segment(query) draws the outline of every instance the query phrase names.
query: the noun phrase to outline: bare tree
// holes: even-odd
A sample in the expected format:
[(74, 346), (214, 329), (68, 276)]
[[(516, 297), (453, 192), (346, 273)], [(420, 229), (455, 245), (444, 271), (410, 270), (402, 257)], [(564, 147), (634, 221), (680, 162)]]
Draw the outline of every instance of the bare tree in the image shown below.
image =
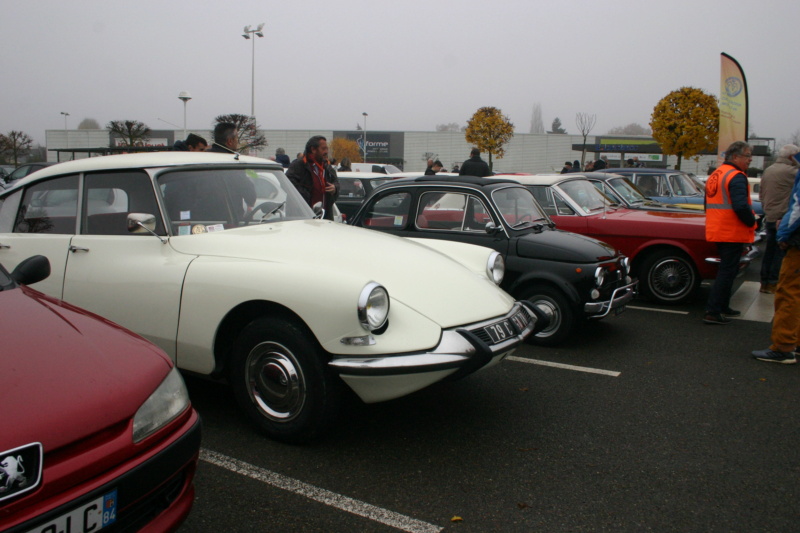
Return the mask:
[(625, 135), (646, 136), (650, 136), (652, 133), (651, 129), (643, 126), (637, 123), (631, 123), (625, 126), (620, 126), (612, 128), (606, 133), (609, 135)]
[(150, 128), (144, 122), (130, 120), (109, 121), (106, 127), (111, 134), (121, 138), (121, 144), (128, 147), (141, 146), (149, 140)]
[(453, 122), (446, 124), (439, 124), (435, 127), (437, 132), (456, 132), (465, 131), (466, 126), (461, 126), (457, 123)]
[(583, 138), (583, 147), (581, 159), (581, 168), (584, 168), (586, 148), (586, 141), (589, 134), (596, 124), (596, 115), (583, 112), (576, 113), (576, 125)]
[(545, 130), (543, 124), (541, 105), (539, 102), (533, 105), (531, 118), (530, 133), (533, 134), (544, 134)]
[(268, 146), (268, 141), (264, 135), (257, 132), (259, 128), (255, 117), (239, 114), (228, 114), (215, 117), (215, 124), (225, 122), (235, 124), (239, 135), (239, 152), (245, 152), (251, 150), (256, 150)]
[(33, 141), (25, 132), (11, 130), (7, 135), (0, 134), (0, 154), (5, 159), (12, 160), (14, 165), (18, 167), (20, 159), (30, 153)]

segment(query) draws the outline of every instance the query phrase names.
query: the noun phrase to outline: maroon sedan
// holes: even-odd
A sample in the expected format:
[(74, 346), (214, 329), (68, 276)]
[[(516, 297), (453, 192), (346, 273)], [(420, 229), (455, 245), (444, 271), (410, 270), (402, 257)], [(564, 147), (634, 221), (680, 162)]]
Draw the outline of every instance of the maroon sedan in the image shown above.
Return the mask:
[[(509, 176), (529, 188), (559, 229), (575, 232), (601, 240), (618, 249), (632, 261), (632, 273), (639, 278), (639, 286), (644, 295), (660, 303), (677, 304), (685, 301), (693, 295), (703, 279), (714, 279), (717, 274), (719, 258), (715, 244), (705, 241), (705, 213), (657, 211), (624, 208), (616, 198), (605, 195), (583, 176), (572, 177), (568, 175), (517, 175)], [(746, 254), (739, 265), (744, 269), (749, 263), (750, 257)]]
[(200, 443), (200, 419), (191, 406), (183, 381), (172, 362), (161, 350), (140, 337), (104, 319), (24, 286), (49, 276), (49, 264), (44, 256), (36, 256), (20, 264), (11, 275), (0, 265), (0, 320), (3, 382), (0, 397), (3, 413), (0, 435), (0, 531), (50, 533), (113, 531), (174, 531), (190, 511), (194, 495), (193, 483)]

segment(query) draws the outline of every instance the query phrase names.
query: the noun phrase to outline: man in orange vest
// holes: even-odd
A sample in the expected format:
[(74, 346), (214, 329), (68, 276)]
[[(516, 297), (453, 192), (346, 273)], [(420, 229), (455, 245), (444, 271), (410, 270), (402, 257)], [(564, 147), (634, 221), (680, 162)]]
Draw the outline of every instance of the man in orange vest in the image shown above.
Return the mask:
[(730, 308), (731, 292), (745, 245), (753, 242), (755, 233), (756, 222), (751, 203), (749, 184), (745, 173), (752, 159), (752, 148), (746, 142), (736, 141), (728, 147), (725, 153), (725, 162), (707, 179), (705, 200), (706, 208), (706, 237), (707, 241), (716, 243), (720, 259), (718, 271), (707, 302), (704, 323), (721, 325), (730, 323), (730, 317), (740, 316), (742, 312)]

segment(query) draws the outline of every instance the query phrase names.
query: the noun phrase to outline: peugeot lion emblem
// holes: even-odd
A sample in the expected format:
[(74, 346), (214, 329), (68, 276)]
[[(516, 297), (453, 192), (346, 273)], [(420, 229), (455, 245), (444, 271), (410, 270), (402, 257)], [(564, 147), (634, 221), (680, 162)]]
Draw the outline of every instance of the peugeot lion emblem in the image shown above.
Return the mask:
[(42, 460), (42, 443), (32, 443), (27, 445), (6, 451), (0, 452), (0, 501), (13, 497), (38, 487), (41, 480)]

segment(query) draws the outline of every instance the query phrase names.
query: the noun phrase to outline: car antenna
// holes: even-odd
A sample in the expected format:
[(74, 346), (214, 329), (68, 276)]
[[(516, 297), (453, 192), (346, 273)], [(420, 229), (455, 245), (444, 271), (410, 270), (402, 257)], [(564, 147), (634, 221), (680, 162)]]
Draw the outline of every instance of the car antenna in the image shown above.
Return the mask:
[(236, 161), (239, 161), (240, 156), (240, 152), (230, 150), (228, 147), (216, 142), (217, 141), (212, 141), (212, 144), (221, 148), (233, 154)]

